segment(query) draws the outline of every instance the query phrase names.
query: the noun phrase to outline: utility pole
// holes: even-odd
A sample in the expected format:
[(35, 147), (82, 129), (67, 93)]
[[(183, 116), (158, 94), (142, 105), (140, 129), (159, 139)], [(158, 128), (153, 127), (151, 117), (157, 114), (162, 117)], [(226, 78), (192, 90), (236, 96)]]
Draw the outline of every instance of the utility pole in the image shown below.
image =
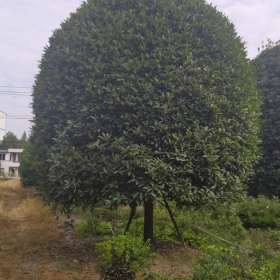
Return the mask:
[(2, 141), (4, 136), (6, 132), (6, 113), (5, 113), (1, 111), (0, 112), (0, 141)]

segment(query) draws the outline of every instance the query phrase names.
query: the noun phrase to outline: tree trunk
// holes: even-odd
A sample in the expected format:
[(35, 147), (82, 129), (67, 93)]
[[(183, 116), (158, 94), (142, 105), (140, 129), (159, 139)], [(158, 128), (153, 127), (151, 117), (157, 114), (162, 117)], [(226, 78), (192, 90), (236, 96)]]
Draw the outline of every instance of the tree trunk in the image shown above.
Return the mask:
[(153, 242), (153, 217), (154, 203), (152, 199), (148, 199), (148, 200), (144, 202), (144, 241), (148, 241)]

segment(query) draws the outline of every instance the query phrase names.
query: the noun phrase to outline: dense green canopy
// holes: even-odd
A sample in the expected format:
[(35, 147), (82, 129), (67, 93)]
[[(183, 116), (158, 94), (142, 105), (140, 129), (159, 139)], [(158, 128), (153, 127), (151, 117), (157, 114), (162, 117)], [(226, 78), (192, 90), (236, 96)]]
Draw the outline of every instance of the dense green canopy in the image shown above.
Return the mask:
[(260, 194), (264, 194), (270, 196), (280, 196), (280, 45), (273, 46), (275, 47), (270, 46), (261, 53), (254, 61), (256, 68), (258, 82), (262, 95), (263, 102), (262, 107), (262, 157), (257, 167), (256, 177), (254, 179), (251, 185), (251, 193), (255, 195)]
[(257, 157), (258, 127), (258, 113), (259, 101), (254, 79), (243, 44), (228, 19), (213, 7), (200, 0), (89, 0), (58, 29), (51, 38), (42, 60), (34, 92), (34, 106), (35, 120), (33, 141), (36, 145), (41, 159), (41, 173), (45, 179), (43, 183), (49, 197), (67, 208), (75, 206), (91, 206), (100, 201), (108, 201), (112, 203), (140, 203), (163, 196), (181, 203), (199, 204), (217, 198), (233, 197), (243, 192), (245, 182)]

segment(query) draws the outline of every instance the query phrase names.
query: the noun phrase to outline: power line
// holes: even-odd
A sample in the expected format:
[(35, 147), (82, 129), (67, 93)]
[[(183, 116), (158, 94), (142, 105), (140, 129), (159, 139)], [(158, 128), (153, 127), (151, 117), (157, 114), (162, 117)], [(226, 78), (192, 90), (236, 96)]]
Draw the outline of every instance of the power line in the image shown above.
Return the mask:
[(7, 120), (22, 120), (23, 121), (24, 120), (29, 121), (33, 121), (33, 118), (7, 118)]
[(28, 116), (29, 117), (25, 116), (27, 117), (8, 117), (5, 119), (31, 119), (34, 117)]
[(11, 118), (32, 118), (35, 116), (31, 115), (9, 115), (6, 117)]
[(7, 119), (14, 120), (20, 119), (25, 120), (29, 120), (33, 119), (33, 116), (7, 116), (6, 120)]
[(33, 116), (32, 112), (31, 114), (9, 114), (8, 112), (7, 116), (10, 117), (29, 117)]
[(26, 97), (30, 97), (33, 95), (29, 94), (17, 93), (4, 93), (0, 91), (0, 95), (11, 96), (17, 96)]
[(33, 116), (27, 115), (6, 115), (6, 117), (4, 118), (0, 118), (1, 119), (16, 120), (32, 120), (33, 118)]
[(24, 91), (20, 91), (8, 90), (0, 90), (0, 93), (9, 93), (24, 94), (31, 94), (31, 92)]
[(8, 120), (31, 120), (34, 118), (30, 117), (7, 117)]
[(4, 88), (15, 89), (30, 89), (33, 87), (31, 86), (27, 86), (29, 87), (25, 86), (12, 86), (0, 85), (0, 88)]

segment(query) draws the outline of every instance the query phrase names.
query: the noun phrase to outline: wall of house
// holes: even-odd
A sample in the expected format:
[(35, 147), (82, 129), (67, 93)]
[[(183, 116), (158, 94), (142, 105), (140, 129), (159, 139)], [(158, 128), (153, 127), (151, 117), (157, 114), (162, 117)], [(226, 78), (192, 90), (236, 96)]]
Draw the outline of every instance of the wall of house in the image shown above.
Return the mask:
[(0, 168), (2, 175), (1, 173), (2, 176), (11, 177), (19, 177), (20, 157), (21, 154), (23, 150), (21, 149), (8, 149), (8, 151), (6, 153), (5, 160), (0, 160)]
[(8, 173), (10, 173), (10, 168), (14, 168), (16, 169), (15, 174), (14, 176), (17, 177), (19, 176), (18, 170), (20, 166), (20, 163), (18, 162), (13, 162), (9, 160), (4, 160), (6, 161), (1, 161), (0, 164), (0, 168), (3, 169), (5, 176), (9, 176), (12, 175)]

